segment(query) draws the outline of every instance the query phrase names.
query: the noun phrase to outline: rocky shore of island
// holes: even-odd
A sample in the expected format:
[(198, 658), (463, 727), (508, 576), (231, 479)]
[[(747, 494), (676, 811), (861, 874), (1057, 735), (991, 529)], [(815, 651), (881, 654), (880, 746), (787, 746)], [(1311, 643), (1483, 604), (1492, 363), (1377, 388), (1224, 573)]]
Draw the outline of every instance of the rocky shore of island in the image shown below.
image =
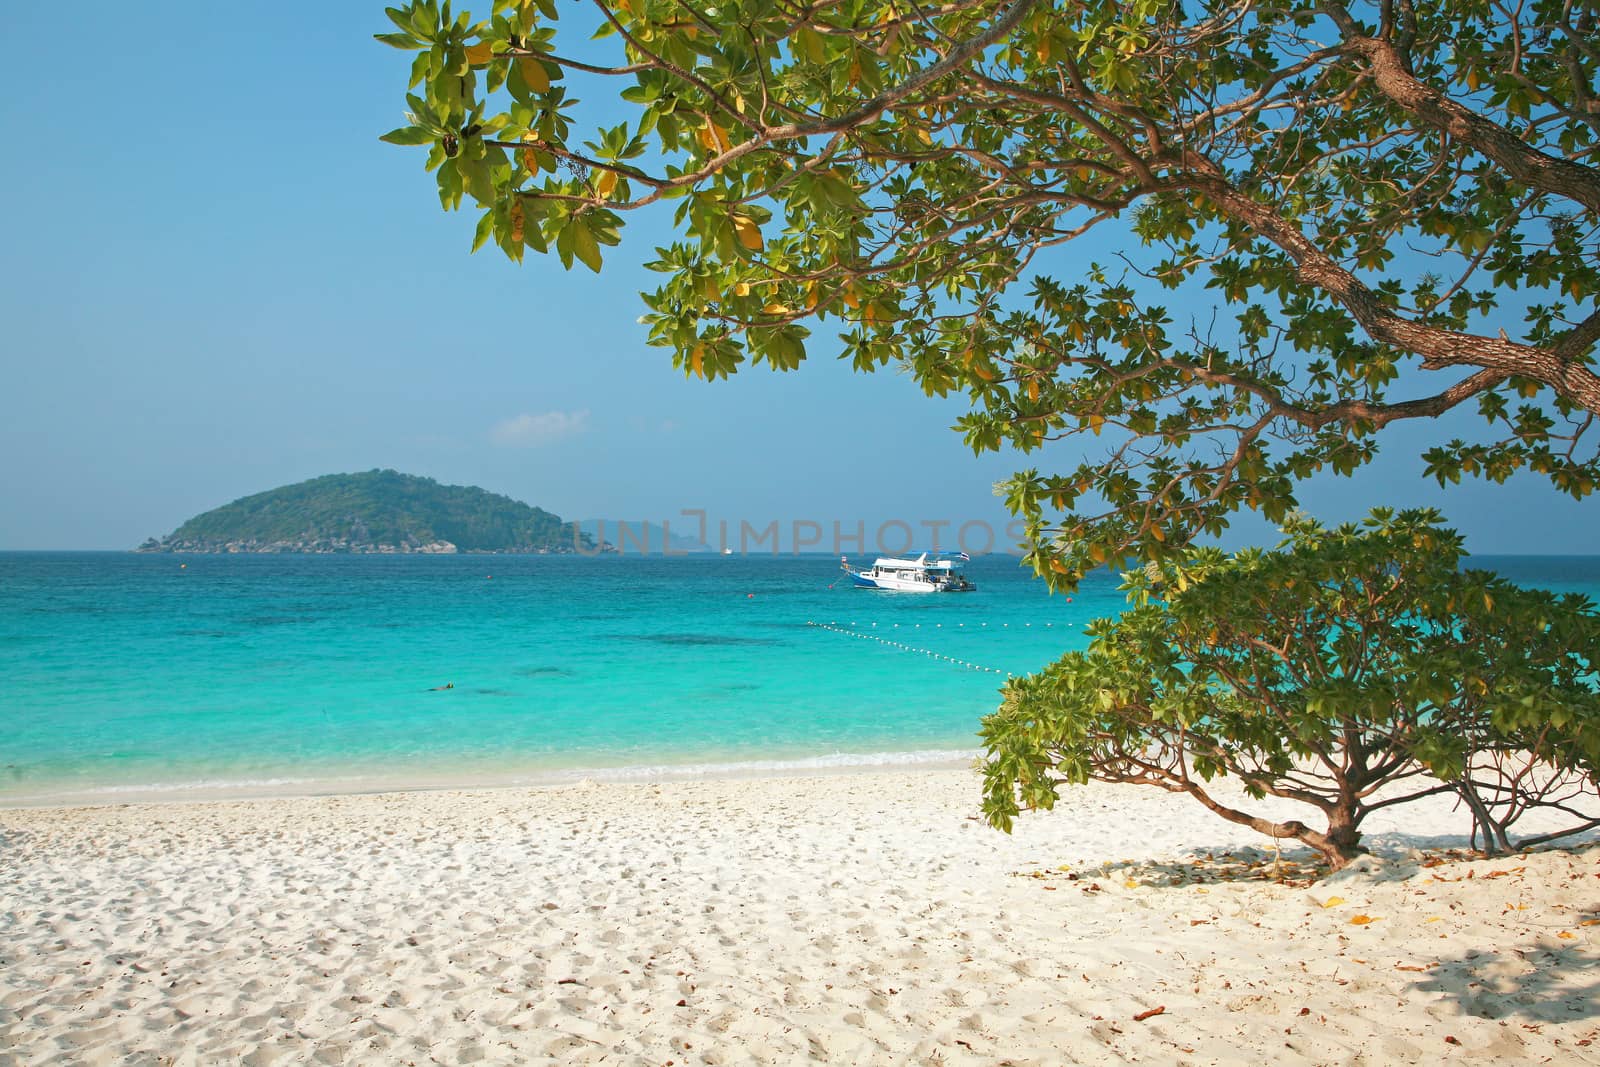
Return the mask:
[[(243, 539), (222, 541), (202, 539), (162, 539), (150, 538), (133, 550), (140, 553), (205, 554), (356, 554), (407, 555), (502, 554), (557, 555), (577, 554), (580, 550), (577, 546), (530, 545), (488, 549), (462, 549), (450, 541), (383, 543), (355, 541), (344, 539), (275, 540)], [(583, 554), (616, 553), (616, 547), (608, 543), (597, 546), (585, 545), (582, 549)]]

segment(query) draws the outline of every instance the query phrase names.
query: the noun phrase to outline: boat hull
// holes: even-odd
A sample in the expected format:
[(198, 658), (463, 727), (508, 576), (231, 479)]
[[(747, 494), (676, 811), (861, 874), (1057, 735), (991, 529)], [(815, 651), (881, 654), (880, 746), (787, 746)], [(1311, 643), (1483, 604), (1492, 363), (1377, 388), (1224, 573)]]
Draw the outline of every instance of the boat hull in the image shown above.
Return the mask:
[(970, 584), (958, 585), (942, 583), (936, 584), (931, 582), (891, 576), (880, 576), (874, 577), (851, 571), (850, 576), (854, 587), (896, 592), (927, 593), (973, 591), (976, 587)]

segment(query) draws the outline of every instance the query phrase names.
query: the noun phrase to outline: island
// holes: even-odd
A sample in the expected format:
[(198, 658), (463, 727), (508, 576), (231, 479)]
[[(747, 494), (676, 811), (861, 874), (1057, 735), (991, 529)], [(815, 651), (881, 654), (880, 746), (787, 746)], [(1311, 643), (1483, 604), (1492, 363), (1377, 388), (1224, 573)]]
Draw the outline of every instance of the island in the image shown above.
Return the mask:
[(467, 553), (592, 553), (615, 550), (543, 509), (476, 487), (441, 484), (430, 478), (377, 469), (361, 473), (332, 474), (254, 494), (191, 518), (165, 537), (148, 539), (134, 551), (184, 553), (442, 554)]

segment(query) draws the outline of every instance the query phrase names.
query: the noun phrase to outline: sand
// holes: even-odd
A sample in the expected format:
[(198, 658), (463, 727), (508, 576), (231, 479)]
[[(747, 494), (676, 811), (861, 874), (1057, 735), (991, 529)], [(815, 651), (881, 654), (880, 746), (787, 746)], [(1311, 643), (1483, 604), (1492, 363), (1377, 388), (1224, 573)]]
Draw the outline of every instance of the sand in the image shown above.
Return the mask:
[(1377, 859), (1313, 884), (1293, 862), (1273, 868), (1269, 844), (1182, 799), (1125, 786), (1077, 789), (1057, 811), (1025, 816), (1010, 838), (977, 821), (977, 775), (964, 768), (781, 779), (714, 780), (0, 812), (0, 1063), (351, 1063), (876, 1064), (1600, 1062), (1600, 848), (1473, 861), (1435, 851), (1462, 843), (1463, 818), (1440, 804), (1410, 817), (1407, 836), (1374, 824)]

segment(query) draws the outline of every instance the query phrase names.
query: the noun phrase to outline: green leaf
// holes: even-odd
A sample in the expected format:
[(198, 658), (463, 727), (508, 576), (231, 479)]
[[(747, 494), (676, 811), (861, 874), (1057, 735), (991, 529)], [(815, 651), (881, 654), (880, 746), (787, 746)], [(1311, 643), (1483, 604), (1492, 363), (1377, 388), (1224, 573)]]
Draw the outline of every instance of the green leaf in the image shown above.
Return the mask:
[(569, 219), (566, 224), (560, 227), (556, 235), (556, 251), (564, 269), (570, 270), (573, 259), (574, 222)]
[(431, 132), (419, 126), (408, 126), (392, 130), (380, 137), (381, 141), (397, 145), (410, 146), (432, 143), (435, 139)]
[(409, 33), (384, 33), (373, 35), (375, 39), (391, 47), (402, 50), (413, 51), (427, 47), (424, 43), (418, 41)]
[(471, 253), (476, 253), (489, 238), (494, 230), (495, 215), (493, 211), (485, 211), (482, 215), (475, 230), (473, 242), (471, 248)]
[(458, 164), (466, 190), (480, 205), (486, 207), (494, 202), (496, 197), (490, 164), (485, 158), (469, 158), (464, 156), (458, 158)]
[(572, 225), (574, 230), (572, 248), (573, 254), (594, 272), (599, 273), (601, 269), (601, 256), (598, 244), (588, 222), (587, 216), (580, 216), (573, 219)]
[(414, 31), (414, 23), (411, 14), (408, 10), (404, 10), (392, 7), (385, 7), (385, 14), (397, 28), (408, 34)]

